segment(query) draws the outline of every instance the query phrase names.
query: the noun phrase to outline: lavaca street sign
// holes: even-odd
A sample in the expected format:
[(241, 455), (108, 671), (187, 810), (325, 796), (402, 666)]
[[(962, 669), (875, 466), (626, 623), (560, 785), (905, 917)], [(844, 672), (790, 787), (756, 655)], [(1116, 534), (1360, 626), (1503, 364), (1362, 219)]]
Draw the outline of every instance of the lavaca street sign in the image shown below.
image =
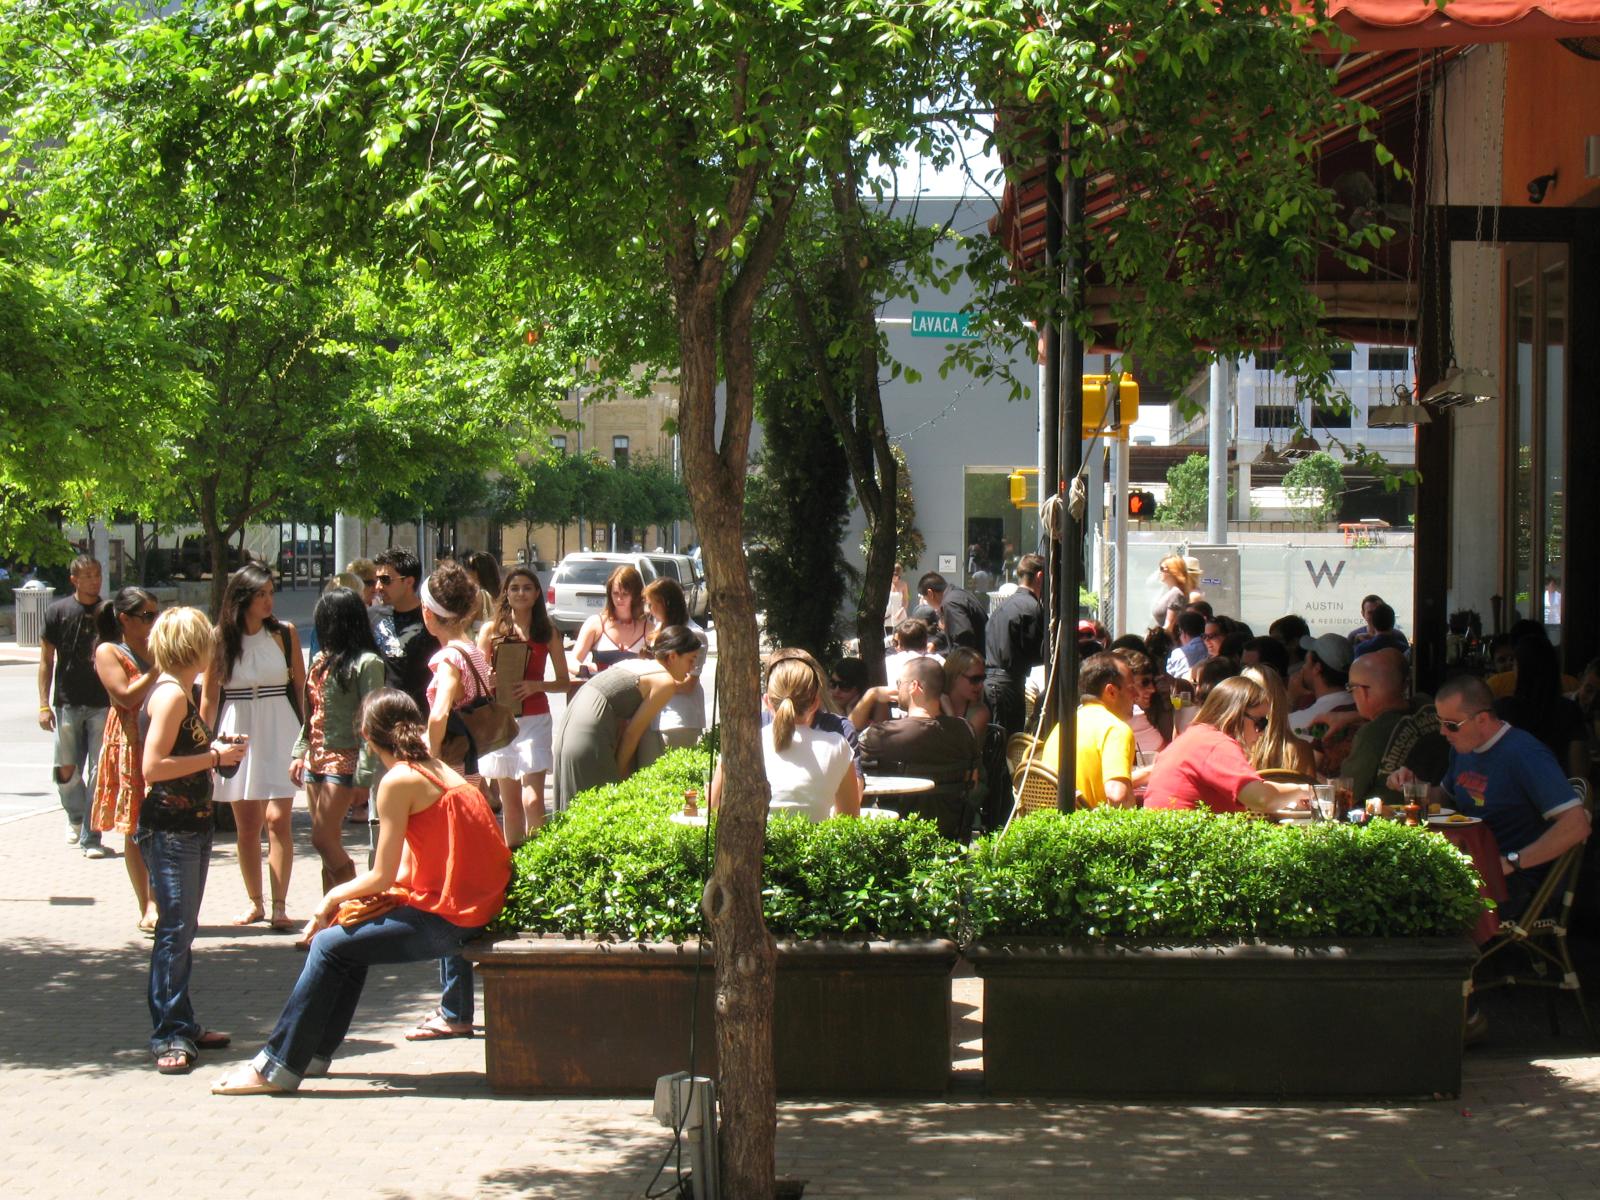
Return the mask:
[(914, 310), (911, 319), (911, 336), (950, 339), (962, 339), (975, 338), (977, 334), (969, 333), (968, 327), (972, 314), (964, 312), (947, 312)]

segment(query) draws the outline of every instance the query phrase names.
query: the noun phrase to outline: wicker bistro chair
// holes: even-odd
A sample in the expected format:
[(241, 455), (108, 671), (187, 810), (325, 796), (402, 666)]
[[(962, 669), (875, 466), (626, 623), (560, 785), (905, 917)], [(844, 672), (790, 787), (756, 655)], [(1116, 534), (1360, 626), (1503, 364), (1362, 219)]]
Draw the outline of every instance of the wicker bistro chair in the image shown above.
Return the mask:
[(1006, 742), (1005, 752), (1006, 762), (1013, 777), (1020, 765), (1028, 759), (1034, 757), (1039, 751), (1043, 743), (1035, 737), (1026, 733), (1015, 733)]
[(1021, 763), (1013, 774), (1013, 788), (1016, 796), (1014, 812), (1016, 816), (1023, 816), (1042, 811), (1059, 812), (1058, 790), (1059, 782), (1057, 773), (1036, 760)]
[[(1483, 947), (1473, 972), (1474, 990), (1520, 986), (1546, 989), (1551, 1034), (1560, 1035), (1556, 993), (1565, 990), (1573, 995), (1591, 1044), (1600, 1044), (1581, 991), (1580, 982), (1567, 945), (1567, 932), (1576, 894), (1578, 877), (1583, 863), (1585, 843), (1571, 847), (1552, 864), (1543, 883), (1518, 918), (1501, 920), (1498, 932)], [(1587, 780), (1573, 779), (1571, 783), (1587, 810), (1592, 811)], [(1514, 946), (1521, 950), (1523, 962), (1520, 971), (1514, 957), (1503, 953)]]

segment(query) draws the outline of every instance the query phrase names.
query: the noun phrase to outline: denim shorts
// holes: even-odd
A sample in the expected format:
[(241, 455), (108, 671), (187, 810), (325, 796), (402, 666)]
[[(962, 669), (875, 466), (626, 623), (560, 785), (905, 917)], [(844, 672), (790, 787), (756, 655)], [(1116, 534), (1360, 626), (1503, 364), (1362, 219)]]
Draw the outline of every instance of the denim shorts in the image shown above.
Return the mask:
[(346, 773), (321, 773), (308, 770), (304, 774), (305, 783), (330, 784), (352, 788), (356, 787), (355, 775)]

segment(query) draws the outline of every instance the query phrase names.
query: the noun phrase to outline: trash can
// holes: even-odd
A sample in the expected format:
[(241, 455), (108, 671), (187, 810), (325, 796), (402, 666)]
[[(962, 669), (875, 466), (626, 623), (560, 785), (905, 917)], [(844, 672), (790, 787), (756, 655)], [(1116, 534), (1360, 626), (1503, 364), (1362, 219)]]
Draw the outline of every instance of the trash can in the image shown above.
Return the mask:
[(26, 586), (15, 590), (16, 639), (18, 647), (39, 647), (42, 642), (46, 612), (54, 595), (54, 588), (47, 586)]

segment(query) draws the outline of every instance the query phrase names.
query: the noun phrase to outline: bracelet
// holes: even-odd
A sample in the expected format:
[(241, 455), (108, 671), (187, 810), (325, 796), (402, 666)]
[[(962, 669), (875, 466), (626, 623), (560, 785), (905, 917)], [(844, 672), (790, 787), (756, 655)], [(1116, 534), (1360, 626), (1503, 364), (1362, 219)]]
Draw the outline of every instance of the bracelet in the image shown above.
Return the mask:
[(210, 751), (212, 759), (212, 769), (220, 769), (220, 752), (213, 748)]
[(51, 706), (47, 704), (40, 704), (38, 711), (41, 712), (52, 712), (53, 710)]

